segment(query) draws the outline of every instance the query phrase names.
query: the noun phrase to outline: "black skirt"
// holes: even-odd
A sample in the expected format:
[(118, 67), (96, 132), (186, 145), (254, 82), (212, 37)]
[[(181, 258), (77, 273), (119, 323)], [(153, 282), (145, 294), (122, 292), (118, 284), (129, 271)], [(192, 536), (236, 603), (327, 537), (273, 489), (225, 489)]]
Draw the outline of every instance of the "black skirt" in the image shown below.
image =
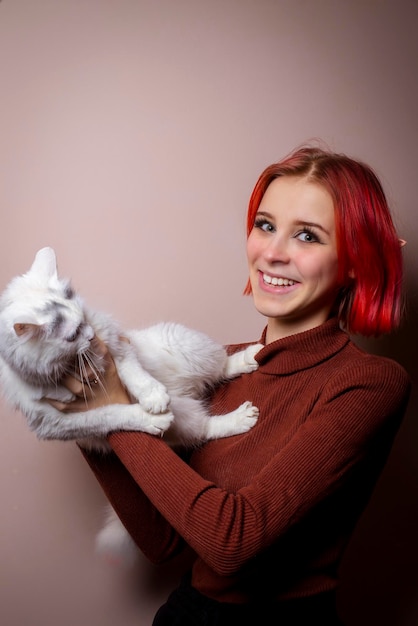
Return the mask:
[(191, 586), (188, 578), (185, 578), (180, 586), (172, 592), (167, 601), (158, 611), (151, 626), (230, 626), (235, 623), (241, 626), (302, 626), (316, 624), (323, 626), (343, 626), (337, 615), (335, 592), (322, 593), (308, 598), (279, 602), (260, 602), (247, 604), (221, 603), (204, 596)]

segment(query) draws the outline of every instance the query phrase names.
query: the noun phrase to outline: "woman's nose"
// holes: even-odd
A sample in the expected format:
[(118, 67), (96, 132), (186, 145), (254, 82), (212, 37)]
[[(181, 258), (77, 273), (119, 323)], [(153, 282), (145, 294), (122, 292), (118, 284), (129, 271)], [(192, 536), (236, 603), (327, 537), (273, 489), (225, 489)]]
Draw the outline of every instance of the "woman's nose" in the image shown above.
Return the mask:
[(268, 245), (265, 250), (264, 257), (271, 263), (288, 263), (290, 259), (289, 253), (288, 242), (280, 234), (276, 233), (276, 235), (271, 238)]

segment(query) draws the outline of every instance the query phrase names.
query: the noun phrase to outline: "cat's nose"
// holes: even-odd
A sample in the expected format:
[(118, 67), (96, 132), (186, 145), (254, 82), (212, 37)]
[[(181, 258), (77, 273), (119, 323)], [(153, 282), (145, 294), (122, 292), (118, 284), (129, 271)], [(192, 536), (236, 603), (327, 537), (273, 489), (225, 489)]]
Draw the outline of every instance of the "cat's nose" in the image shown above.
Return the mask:
[(95, 335), (95, 333), (92, 327), (91, 326), (86, 324), (85, 326), (84, 333), (85, 338), (89, 341), (92, 341)]

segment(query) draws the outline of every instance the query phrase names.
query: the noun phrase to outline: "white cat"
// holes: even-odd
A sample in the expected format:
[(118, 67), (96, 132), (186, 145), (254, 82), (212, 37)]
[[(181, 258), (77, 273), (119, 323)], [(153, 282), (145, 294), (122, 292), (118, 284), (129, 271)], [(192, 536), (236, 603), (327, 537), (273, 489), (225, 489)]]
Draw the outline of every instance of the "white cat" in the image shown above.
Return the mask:
[[(142, 330), (123, 331), (108, 314), (90, 310), (72, 288), (69, 281), (58, 276), (55, 253), (52, 248), (43, 248), (37, 254), (29, 272), (13, 279), (0, 297), (0, 381), (5, 399), (25, 415), (30, 427), (40, 439), (77, 440), (80, 445), (105, 451), (109, 449), (105, 438), (110, 432), (120, 430), (136, 430), (164, 436), (171, 445), (193, 446), (215, 438), (230, 436), (248, 431), (257, 421), (259, 410), (247, 401), (227, 415), (210, 415), (205, 400), (209, 388), (222, 381), (257, 369), (258, 365), (254, 357), (262, 346), (257, 344), (228, 357), (225, 349), (204, 334), (175, 323), (161, 323)], [(95, 334), (104, 341), (113, 357), (120, 377), (135, 402), (129, 405), (111, 405), (80, 413), (68, 414), (60, 412), (46, 402), (45, 397), (68, 401), (72, 399), (70, 392), (60, 385), (61, 378), (68, 373), (84, 379), (86, 364), (90, 367), (99, 385), (103, 368), (102, 357), (94, 352), (91, 343)], [(113, 517), (101, 534), (102, 547), (111, 549), (112, 541), (123, 542), (120, 524)]]

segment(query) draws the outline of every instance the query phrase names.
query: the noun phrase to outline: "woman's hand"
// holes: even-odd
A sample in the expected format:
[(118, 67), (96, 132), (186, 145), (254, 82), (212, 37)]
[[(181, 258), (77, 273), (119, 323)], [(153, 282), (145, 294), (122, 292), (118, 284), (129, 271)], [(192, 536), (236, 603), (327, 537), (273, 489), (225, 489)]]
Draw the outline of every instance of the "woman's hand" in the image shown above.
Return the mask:
[(63, 386), (67, 388), (77, 399), (67, 403), (47, 398), (44, 399), (59, 411), (66, 413), (80, 412), (112, 404), (130, 404), (131, 400), (127, 391), (123, 385), (118, 375), (114, 361), (105, 344), (99, 338), (94, 337), (92, 341), (92, 346), (97, 353), (103, 356), (104, 371), (99, 378), (96, 378), (92, 370), (86, 365), (83, 381), (72, 376), (68, 375), (61, 381)]

